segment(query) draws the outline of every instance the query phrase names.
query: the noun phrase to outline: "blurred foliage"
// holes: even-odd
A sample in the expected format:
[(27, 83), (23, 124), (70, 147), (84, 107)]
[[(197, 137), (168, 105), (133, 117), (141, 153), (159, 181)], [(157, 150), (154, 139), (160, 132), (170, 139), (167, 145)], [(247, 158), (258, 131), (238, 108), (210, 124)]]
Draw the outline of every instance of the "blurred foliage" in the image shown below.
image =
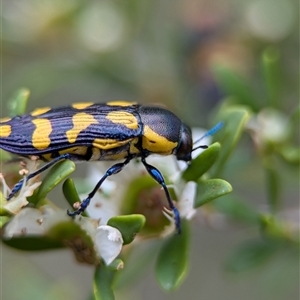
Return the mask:
[[(196, 158), (183, 174), (184, 179), (198, 181), (197, 206), (212, 200), (200, 208), (213, 227), (220, 227), (227, 231), (241, 226), (245, 232), (244, 239), (224, 261), (225, 269), (231, 272), (243, 272), (269, 270), (265, 273), (266, 281), (270, 276), (282, 290), (278, 295), (288, 295), (296, 287), (283, 284), (288, 278), (297, 285), (298, 280), (289, 274), (299, 275), (299, 124), (300, 113), (299, 98), (299, 51), (298, 4), (292, 0), (253, 0), (249, 1), (221, 0), (213, 3), (207, 0), (167, 1), (72, 1), (2, 0), (2, 96), (0, 109), (1, 117), (21, 113), (26, 108), (30, 110), (38, 106), (55, 106), (80, 101), (102, 102), (114, 99), (126, 99), (146, 103), (162, 103), (193, 126), (213, 125), (220, 120), (225, 121), (225, 127), (213, 138), (222, 145), (215, 144)], [(126, 271), (113, 281), (116, 272), (100, 266), (96, 268), (93, 293), (95, 299), (113, 299), (112, 288), (133, 287), (141, 272), (137, 266), (142, 263), (147, 270), (148, 257), (153, 257), (153, 247), (149, 247), (126, 267)], [(169, 252), (168, 246), (182, 242), (171, 239), (159, 252), (156, 269), (156, 275), (161, 286), (167, 290), (171, 290), (178, 285), (185, 274), (187, 265), (185, 247)], [(208, 193), (212, 187), (211, 180), (218, 180), (228, 188), (227, 184), (221, 177), (230, 182), (234, 192), (216, 200), (208, 195), (204, 200), (202, 186), (209, 186)], [(58, 228), (55, 235), (58, 239), (46, 237), (42, 244), (35, 241), (27, 241), (34, 249), (63, 247), (61, 243), (67, 233)], [(61, 180), (54, 176), (51, 185), (46, 179), (38, 192), (44, 196)], [(165, 272), (181, 254), (183, 258), (177, 269), (170, 271), (175, 278), (165, 277)], [(28, 97), (28, 90), (23, 89), (14, 96), (16, 89), (24, 86), (31, 91), (30, 101), (22, 104), (17, 102)], [(65, 194), (77, 195), (74, 185), (67, 181)], [(13, 247), (20, 248), (24, 242), (12, 239)], [(2, 225), (9, 220), (5, 212), (1, 219)], [(7, 161), (9, 157), (1, 151), (1, 160)], [(281, 274), (273, 271), (281, 267), (287, 272)], [(1, 172), (6, 173), (9, 167), (1, 164)], [(292, 271), (284, 265), (284, 261), (293, 266)], [(222, 192), (219, 184), (215, 195)], [(11, 175), (11, 182), (16, 182), (15, 175)], [(248, 238), (249, 231), (255, 238)], [(224, 223), (219, 224), (220, 215)]]

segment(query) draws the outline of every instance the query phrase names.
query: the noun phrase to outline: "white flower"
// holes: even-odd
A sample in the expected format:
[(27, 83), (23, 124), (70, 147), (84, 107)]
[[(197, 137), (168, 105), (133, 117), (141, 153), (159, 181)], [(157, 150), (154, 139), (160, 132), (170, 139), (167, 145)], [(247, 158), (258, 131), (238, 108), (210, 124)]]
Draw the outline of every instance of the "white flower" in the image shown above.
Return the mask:
[(31, 208), (24, 208), (15, 216), (11, 220), (7, 225), (4, 232), (4, 238), (11, 238), (17, 236), (40, 236), (44, 235), (55, 225), (65, 221), (70, 221), (69, 217), (59, 209), (54, 209), (49, 206), (45, 206), (41, 209)]
[(95, 237), (95, 245), (99, 253), (106, 263), (108, 265), (118, 256), (122, 249), (123, 243), (122, 235), (121, 235), (120, 231), (113, 227), (106, 225), (102, 225), (97, 228), (97, 231)]
[(89, 217), (83, 217), (79, 218), (74, 219), (89, 236), (90, 236), (94, 243), (95, 248), (99, 257), (101, 257), (105, 262), (108, 265), (119, 255), (122, 249), (123, 243), (122, 235), (119, 230), (113, 227), (106, 225), (100, 224), (101, 220), (96, 220)]
[[(53, 228), (63, 222), (73, 222), (64, 209), (61, 209), (47, 205), (45, 205), (40, 208), (22, 208), (28, 204), (27, 197), (32, 195), (34, 191), (41, 183), (38, 176), (27, 180), (24, 176), (24, 181), (20, 190), (13, 198), (4, 204), (4, 208), (15, 215), (7, 224), (4, 231), (4, 238), (11, 238), (21, 236), (45, 236)], [(98, 198), (100, 197), (107, 205), (102, 206), (98, 212), (96, 205), (97, 219), (101, 218), (101, 225), (99, 225), (100, 221), (92, 218), (81, 217), (74, 220), (90, 237), (94, 244), (99, 256), (103, 258), (108, 265), (118, 256), (122, 248), (123, 241), (120, 231), (112, 227), (106, 225), (107, 220), (112, 216), (117, 214), (111, 202), (107, 201), (106, 197), (101, 198), (101, 194), (98, 194)], [(26, 166), (27, 170), (21, 170), (22, 174), (35, 172), (38, 168), (38, 162), (35, 160), (30, 160), (26, 159)], [(4, 197), (8, 197), (11, 191), (7, 185), (1, 173), (0, 180), (2, 181)], [(98, 214), (100, 210), (101, 215)]]
[[(44, 206), (40, 209), (34, 208), (24, 208), (15, 216), (8, 222), (4, 232), (4, 238), (11, 238), (21, 236), (46, 236), (50, 230), (61, 223), (69, 222), (73, 222), (63, 209), (55, 209), (49, 206)], [(74, 220), (90, 237), (94, 243), (98, 256), (102, 258), (106, 263), (108, 265), (119, 255), (122, 249), (123, 241), (120, 231), (108, 225), (99, 225), (99, 222), (93, 219), (85, 217), (81, 217)]]
[(248, 122), (247, 127), (250, 131), (253, 139), (258, 148), (263, 148), (266, 144), (271, 143), (277, 144), (285, 141), (289, 133), (290, 129), (288, 125), (288, 120), (286, 116), (279, 111), (272, 108), (266, 108), (262, 110), (254, 117)]
[(192, 219), (193, 218), (197, 211), (194, 207), (194, 200), (196, 195), (196, 191), (197, 185), (195, 182), (191, 181), (186, 183), (182, 192), (180, 196), (178, 204), (178, 208), (182, 217), (187, 219), (188, 220)]
[(42, 212), (36, 209), (32, 208), (24, 208), (24, 209), (20, 211), (20, 213), (15, 216), (8, 224), (5, 229), (4, 233), (4, 237), (7, 238), (11, 238), (16, 236), (35, 235), (41, 235), (44, 233), (44, 229), (42, 225), (42, 222), (38, 221), (42, 219)]

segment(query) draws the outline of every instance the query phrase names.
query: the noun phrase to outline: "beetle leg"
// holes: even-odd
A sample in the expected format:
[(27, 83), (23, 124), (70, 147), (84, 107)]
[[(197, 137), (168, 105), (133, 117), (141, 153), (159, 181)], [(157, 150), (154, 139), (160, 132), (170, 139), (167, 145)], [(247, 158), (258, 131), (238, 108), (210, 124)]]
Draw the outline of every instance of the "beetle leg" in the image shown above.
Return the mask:
[(95, 187), (89, 195), (88, 193), (88, 197), (81, 202), (80, 207), (76, 210), (72, 212), (71, 212), (68, 210), (67, 212), (69, 216), (75, 216), (80, 214), (85, 211), (85, 210), (88, 206), (89, 205), (91, 200), (99, 189), (102, 184), (106, 179), (106, 178), (110, 176), (118, 173), (129, 163), (132, 158), (133, 157), (129, 156), (128, 157), (123, 163), (119, 163), (115, 164), (108, 169), (104, 175), (98, 182)]
[(174, 216), (175, 224), (177, 231), (177, 232), (179, 235), (181, 231), (180, 220), (180, 216), (179, 212), (172, 201), (167, 187), (165, 183), (165, 181), (161, 173), (158, 169), (153, 166), (148, 164), (145, 159), (146, 158), (142, 157), (141, 160), (149, 174), (151, 175), (153, 179), (161, 185), (164, 190), (165, 193), (169, 204), (169, 206), (173, 212)]
[[(58, 162), (63, 160), (70, 159), (71, 159), (71, 155), (67, 153), (65, 154), (63, 154), (55, 158), (51, 161), (36, 171), (27, 175), (26, 177), (26, 181), (27, 181), (34, 177), (38, 175), (52, 166)], [(23, 184), (24, 180), (24, 178), (23, 178), (14, 186), (11, 192), (7, 198), (7, 200), (10, 200), (21, 188)]]

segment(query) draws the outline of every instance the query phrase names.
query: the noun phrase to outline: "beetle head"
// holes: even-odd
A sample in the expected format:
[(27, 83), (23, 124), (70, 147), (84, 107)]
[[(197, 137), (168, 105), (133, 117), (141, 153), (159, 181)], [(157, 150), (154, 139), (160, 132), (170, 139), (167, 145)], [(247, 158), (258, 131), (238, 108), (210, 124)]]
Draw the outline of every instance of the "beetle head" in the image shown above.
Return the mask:
[(177, 160), (182, 160), (188, 162), (192, 160), (191, 154), (193, 146), (193, 143), (191, 130), (186, 124), (182, 124), (181, 129), (181, 133), (179, 145), (176, 150), (176, 153), (175, 153)]

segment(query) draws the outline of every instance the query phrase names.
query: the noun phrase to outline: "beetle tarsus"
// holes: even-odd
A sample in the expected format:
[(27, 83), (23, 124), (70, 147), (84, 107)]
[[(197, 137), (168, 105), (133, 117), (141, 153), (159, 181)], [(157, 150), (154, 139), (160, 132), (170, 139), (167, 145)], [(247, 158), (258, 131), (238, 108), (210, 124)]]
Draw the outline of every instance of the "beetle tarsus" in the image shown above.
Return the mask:
[(83, 213), (90, 203), (91, 199), (92, 198), (88, 197), (82, 201), (79, 208), (76, 210), (72, 212), (68, 210), (67, 209), (67, 214), (71, 217), (76, 217), (74, 216), (79, 215)]

